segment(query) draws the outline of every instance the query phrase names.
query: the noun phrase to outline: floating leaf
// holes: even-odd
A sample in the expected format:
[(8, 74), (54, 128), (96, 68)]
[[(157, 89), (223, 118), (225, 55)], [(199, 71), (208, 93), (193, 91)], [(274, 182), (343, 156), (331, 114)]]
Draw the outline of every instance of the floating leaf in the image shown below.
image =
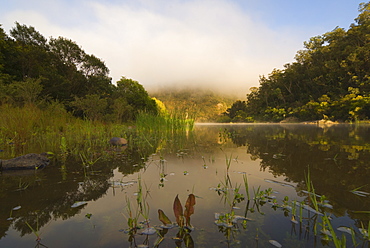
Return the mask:
[(92, 215), (91, 213), (88, 213), (84, 216), (89, 219), (90, 219)]
[(218, 220), (218, 221), (213, 222), (218, 226), (222, 226), (228, 228), (232, 228), (234, 225), (232, 223), (228, 223), (224, 222)]
[(317, 211), (311, 207), (307, 205), (303, 205), (303, 208), (307, 210), (308, 211), (313, 212), (311, 213), (317, 214), (322, 216), (323, 214), (322, 213)]
[(85, 201), (77, 201), (79, 202), (75, 202), (71, 207), (72, 208), (76, 208), (84, 205), (88, 203)]
[(321, 232), (322, 234), (332, 237), (332, 235), (330, 231), (326, 229), (322, 229)]
[(280, 243), (274, 240), (269, 240), (269, 243), (275, 246), (276, 247), (277, 247), (281, 248), (282, 246)]
[(345, 232), (352, 235), (352, 229), (348, 227), (342, 226), (340, 227), (338, 227), (337, 230), (343, 232)]
[(221, 214), (219, 213), (215, 213), (215, 219), (218, 220), (219, 219)]
[(355, 191), (351, 191), (352, 193), (357, 195), (360, 196), (365, 197), (370, 196), (370, 193), (367, 192), (354, 190)]
[(319, 204), (320, 206), (326, 208), (333, 209), (333, 206), (332, 205), (328, 203), (323, 203), (325, 204)]
[(140, 244), (136, 246), (139, 248), (149, 248), (149, 246), (145, 244)]
[(167, 225), (172, 223), (169, 219), (161, 209), (158, 209), (159, 219), (164, 225)]
[(299, 221), (295, 220), (294, 214), (291, 219), (291, 222), (295, 224), (298, 224), (298, 222)]
[(249, 218), (247, 218), (243, 216), (235, 215), (232, 221), (232, 223), (236, 224), (238, 222), (236, 221), (242, 220), (246, 220), (251, 221), (251, 219)]
[(178, 195), (177, 195), (174, 201), (173, 207), (175, 218), (176, 216), (176, 221), (179, 226), (182, 227), (183, 225), (183, 209), (180, 201), (178, 197)]
[(367, 230), (363, 228), (359, 228), (360, 233), (362, 234), (364, 238), (369, 238), (369, 234)]
[(172, 224), (168, 224), (164, 225), (160, 225), (160, 228), (167, 229), (173, 229), (171, 228), (176, 227)]
[(157, 232), (155, 228), (151, 227), (149, 228), (145, 228), (141, 233), (141, 234), (146, 235), (152, 235), (156, 233)]
[(319, 195), (312, 192), (306, 191), (307, 190), (302, 190), (300, 191), (306, 194), (313, 195), (319, 198), (323, 197)]
[(12, 209), (13, 210), (17, 210), (21, 209), (21, 206), (17, 206)]
[(275, 180), (269, 179), (265, 179), (263, 180), (269, 183), (275, 183), (279, 184), (283, 186), (285, 186), (296, 187), (293, 185), (288, 183), (280, 182)]

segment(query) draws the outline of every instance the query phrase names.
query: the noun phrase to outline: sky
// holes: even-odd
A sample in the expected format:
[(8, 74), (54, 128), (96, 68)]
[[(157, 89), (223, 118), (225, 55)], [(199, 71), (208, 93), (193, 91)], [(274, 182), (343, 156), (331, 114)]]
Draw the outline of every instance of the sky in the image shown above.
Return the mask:
[(282, 69), (285, 64), (293, 62), (297, 51), (303, 49), (303, 42), (314, 36), (321, 35), (338, 27), (348, 29), (358, 15), (358, 5), (365, 1), (355, 0), (88, 0), (0, 0), (0, 23), (8, 35), (15, 22), (33, 27), (47, 38), (60, 36), (73, 40), (88, 54), (93, 54), (103, 60), (109, 69), (114, 84), (123, 76), (136, 80), (149, 91), (174, 86), (179, 87), (200, 86), (217, 91), (245, 96), (249, 91), (249, 87), (259, 87), (259, 78), (262, 74), (266, 76), (275, 68)]

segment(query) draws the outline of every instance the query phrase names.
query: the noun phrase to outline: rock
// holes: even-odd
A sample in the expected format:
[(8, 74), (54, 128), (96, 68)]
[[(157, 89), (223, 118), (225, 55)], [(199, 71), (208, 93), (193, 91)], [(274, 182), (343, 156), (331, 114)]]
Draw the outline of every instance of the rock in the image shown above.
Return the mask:
[(111, 145), (118, 146), (124, 146), (128, 144), (126, 143), (128, 143), (126, 139), (117, 137), (112, 137), (114, 138), (111, 138), (109, 142)]
[(47, 158), (46, 153), (39, 154), (33, 153), (29, 154), (27, 154), (22, 156), (7, 160), (0, 160), (0, 166), (1, 170), (14, 170), (33, 169), (39, 169), (43, 168), (49, 164), (50, 160)]

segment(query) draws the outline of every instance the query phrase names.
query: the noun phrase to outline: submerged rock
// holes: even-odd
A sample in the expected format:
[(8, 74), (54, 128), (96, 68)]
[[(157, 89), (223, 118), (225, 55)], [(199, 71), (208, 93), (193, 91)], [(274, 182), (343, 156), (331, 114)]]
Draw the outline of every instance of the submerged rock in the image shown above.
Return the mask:
[(126, 143), (128, 143), (126, 139), (117, 137), (114, 137), (110, 139), (109, 142), (111, 145), (118, 146), (124, 146), (128, 144)]
[(43, 168), (49, 164), (50, 162), (51, 161), (47, 158), (46, 153), (39, 154), (33, 153), (29, 154), (27, 154), (22, 156), (7, 160), (0, 160), (0, 169), (3, 170), (14, 170), (33, 169), (39, 169)]

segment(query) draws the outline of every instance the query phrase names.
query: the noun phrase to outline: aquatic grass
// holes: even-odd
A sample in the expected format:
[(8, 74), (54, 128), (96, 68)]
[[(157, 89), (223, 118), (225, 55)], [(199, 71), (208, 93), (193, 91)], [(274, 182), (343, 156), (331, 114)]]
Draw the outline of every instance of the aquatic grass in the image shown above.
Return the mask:
[(126, 196), (126, 210), (128, 217), (124, 214), (122, 212), (122, 215), (126, 218), (128, 227), (128, 233), (131, 235), (135, 235), (138, 228), (138, 221), (140, 214), (139, 210), (133, 211), (131, 204), (131, 202), (128, 196)]
[(136, 118), (136, 127), (139, 132), (144, 132), (154, 134), (152, 135), (159, 134), (165, 134), (166, 137), (170, 137), (176, 133), (185, 132), (193, 130), (194, 124), (194, 120), (189, 118), (184, 113), (178, 112), (174, 112), (170, 114), (162, 115), (154, 115), (144, 112), (140, 112)]
[(308, 194), (310, 201), (313, 205), (316, 211), (319, 212), (319, 209), (317, 200), (314, 187), (310, 178), (310, 174), (309, 169), (308, 167), (308, 171), (307, 175), (305, 172), (305, 178)]
[(34, 152), (39, 153), (49, 151), (55, 154), (66, 153), (76, 156), (84, 150), (89, 148), (99, 150), (103, 150), (109, 148), (108, 140), (112, 137), (121, 137), (125, 135), (128, 130), (127, 126), (111, 123), (107, 124), (102, 122), (78, 119), (65, 111), (60, 110), (55, 112), (53, 108), (42, 110), (35, 106), (26, 106), (22, 108), (14, 107), (7, 105), (2, 105), (0, 108), (0, 144), (4, 149), (4, 157), (12, 157), (30, 152)]
[(248, 179), (246, 174), (243, 174), (243, 180), (247, 196), (248, 201), (250, 201), (250, 197), (249, 188)]
[(26, 224), (34, 234), (36, 237), (37, 238), (36, 241), (40, 241), (41, 239), (39, 232), (38, 220), (37, 223), (36, 229), (34, 229), (27, 221), (25, 222)]
[(25, 222), (25, 223), (32, 232), (36, 237), (37, 245), (34, 247), (39, 247), (40, 245), (44, 247), (46, 247), (46, 246), (40, 243), (41, 239), (40, 227), (39, 222), (39, 216), (37, 212), (36, 213), (36, 225), (35, 229), (31, 224), (30, 225), (28, 221)]
[[(342, 237), (340, 240), (337, 236), (333, 228), (329, 219), (326, 214), (321, 218), (323, 219), (322, 228), (322, 232), (323, 234), (328, 236), (332, 239), (334, 244), (336, 248), (343, 248), (347, 247), (346, 244), (346, 238), (342, 233)], [(328, 230), (328, 232), (326, 228), (330, 229)]]
[(149, 226), (149, 216), (150, 208), (149, 204), (146, 200), (149, 195), (149, 191), (150, 192), (146, 185), (145, 186), (145, 196), (143, 193), (143, 189), (141, 177), (139, 175), (138, 180), (138, 186), (137, 199), (137, 203), (139, 207), (140, 211), (140, 213), (143, 217), (147, 225), (148, 228)]
[[(150, 209), (149, 204), (146, 200), (149, 194), (149, 191), (145, 184), (146, 193), (144, 193), (141, 176), (138, 174), (138, 183), (137, 190), (135, 194), (136, 198), (136, 202), (135, 206), (133, 206), (128, 196), (126, 196), (126, 204), (125, 208), (126, 210), (127, 216), (122, 213), (122, 215), (126, 218), (128, 227), (128, 234), (132, 237), (136, 234), (137, 230), (142, 228), (142, 224), (146, 225), (147, 229), (151, 231), (149, 224), (149, 215)], [(140, 215), (144, 218), (144, 222), (139, 222)]]
[[(330, 219), (325, 210), (330, 211), (332, 207), (327, 199), (324, 195), (320, 196), (315, 193), (315, 189), (308, 172), (305, 176), (307, 191), (301, 191), (307, 194), (307, 199), (310, 205), (306, 205), (304, 201), (297, 202), (297, 200), (290, 201), (286, 195), (282, 200), (283, 204), (280, 205), (275, 197), (270, 195), (273, 193), (272, 187), (261, 191), (261, 186), (253, 187), (254, 201), (252, 208), (249, 208), (249, 200), (246, 201), (246, 209), (243, 219), (248, 220), (246, 217), (249, 211), (252, 213), (256, 210), (263, 215), (260, 209), (265, 203), (269, 203), (274, 210), (281, 209), (284, 211), (284, 215), (288, 216), (288, 212), (292, 211), (291, 222), (298, 225), (296, 218), (299, 214), (300, 230), (300, 234), (305, 228), (305, 237), (308, 237), (310, 230), (312, 230), (316, 239), (319, 230), (323, 236), (322, 242), (327, 244), (331, 243), (338, 248), (346, 247), (347, 240), (344, 235), (339, 237), (336, 233), (333, 227)], [(215, 190), (223, 198), (223, 203), (231, 207), (231, 210), (224, 213), (215, 213), (215, 223), (218, 227), (220, 232), (224, 232), (228, 243), (233, 235), (235, 230), (238, 230), (235, 220), (239, 218), (235, 213), (234, 208), (239, 199), (243, 198), (239, 195), (240, 185), (236, 184), (234, 187), (228, 174), (228, 170), (226, 170), (226, 174)], [(359, 230), (361, 235), (360, 238), (366, 243), (369, 239), (370, 227), (366, 229), (362, 226)], [(353, 247), (358, 247), (356, 235), (353, 229), (349, 228), (347, 232), (351, 235)], [(249, 189), (247, 178), (243, 175), (244, 186), (247, 193)], [(307, 217), (303, 210), (307, 211)], [(247, 224), (243, 222), (243, 228)], [(319, 223), (321, 217), (322, 222)], [(321, 229), (318, 228), (321, 224)]]
[(92, 153), (91, 152), (90, 148), (86, 150), (88, 151), (82, 152), (79, 154), (84, 172), (85, 178), (87, 178), (89, 173), (91, 175), (96, 173), (97, 172), (93, 170), (93, 165), (102, 157), (96, 157), (96, 155)]
[(368, 242), (370, 242), (370, 220), (368, 223), (368, 229), (365, 229), (365, 228), (362, 222), (361, 223), (361, 229), (359, 229), (360, 232), (362, 236), (362, 239)]

